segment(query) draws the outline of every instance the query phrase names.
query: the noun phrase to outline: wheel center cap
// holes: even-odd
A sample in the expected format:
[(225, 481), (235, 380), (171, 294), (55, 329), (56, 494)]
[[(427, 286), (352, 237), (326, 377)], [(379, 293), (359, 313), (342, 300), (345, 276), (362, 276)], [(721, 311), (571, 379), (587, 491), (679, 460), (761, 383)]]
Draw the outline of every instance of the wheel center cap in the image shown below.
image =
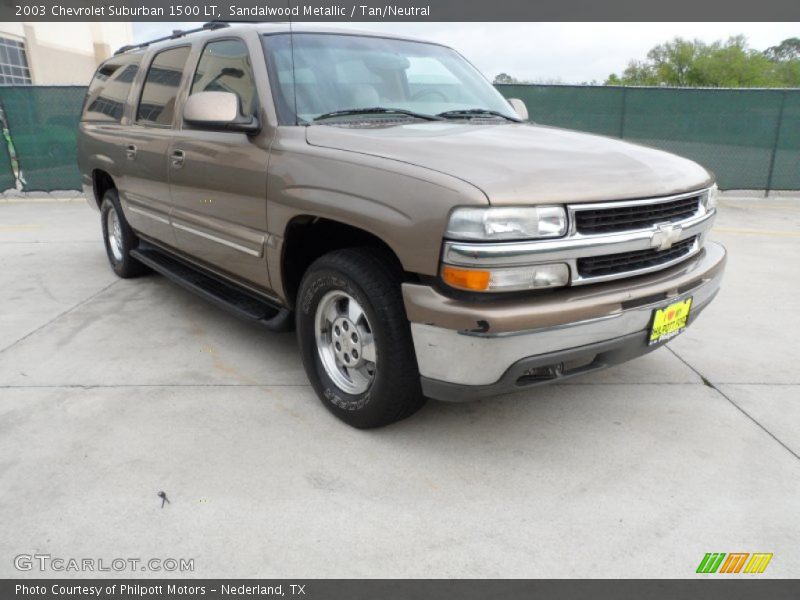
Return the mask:
[(358, 367), (363, 363), (362, 352), (362, 344), (361, 335), (358, 331), (354, 323), (347, 317), (339, 317), (333, 323), (331, 333), (331, 341), (332, 351), (340, 363), (346, 367)]

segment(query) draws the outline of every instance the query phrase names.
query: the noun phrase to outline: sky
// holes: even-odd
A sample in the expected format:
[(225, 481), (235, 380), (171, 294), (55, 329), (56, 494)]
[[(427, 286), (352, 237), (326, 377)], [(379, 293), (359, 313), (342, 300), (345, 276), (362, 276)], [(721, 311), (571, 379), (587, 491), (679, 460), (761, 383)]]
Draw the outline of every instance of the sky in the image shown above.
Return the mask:
[[(580, 83), (595, 81), (601, 83), (612, 73), (621, 73), (631, 59), (645, 60), (647, 51), (657, 44), (678, 36), (712, 42), (744, 33), (753, 48), (762, 50), (790, 37), (800, 37), (800, 23), (418, 23), (371, 23), (329, 23), (333, 26), (413, 36), (445, 44), (456, 49), (480, 69), (490, 79), (502, 71), (517, 78), (539, 82)], [(172, 29), (180, 29), (200, 25), (189, 23), (133, 23), (134, 40), (143, 41), (171, 33)]]

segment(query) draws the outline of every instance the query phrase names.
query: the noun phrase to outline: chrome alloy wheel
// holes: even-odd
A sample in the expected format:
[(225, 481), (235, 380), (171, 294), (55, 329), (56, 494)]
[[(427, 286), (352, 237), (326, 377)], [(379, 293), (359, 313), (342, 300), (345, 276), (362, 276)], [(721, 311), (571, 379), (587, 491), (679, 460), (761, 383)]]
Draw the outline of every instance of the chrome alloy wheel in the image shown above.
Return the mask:
[(118, 263), (123, 260), (123, 243), (120, 219), (115, 208), (111, 206), (107, 213), (107, 228), (108, 244), (114, 259)]
[(324, 295), (318, 304), (315, 316), (315, 335), (318, 354), (327, 374), (337, 387), (347, 394), (356, 395), (364, 393), (370, 386), (374, 379), (377, 369), (375, 344), (370, 324), (362, 307), (353, 297), (342, 291), (334, 290)]

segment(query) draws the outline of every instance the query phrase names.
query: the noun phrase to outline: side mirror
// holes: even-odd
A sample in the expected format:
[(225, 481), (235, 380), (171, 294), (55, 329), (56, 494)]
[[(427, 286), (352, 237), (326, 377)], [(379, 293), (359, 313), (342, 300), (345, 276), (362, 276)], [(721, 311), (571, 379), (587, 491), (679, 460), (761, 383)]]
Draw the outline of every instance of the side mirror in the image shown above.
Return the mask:
[(193, 94), (188, 97), (183, 108), (183, 117), (186, 122), (196, 127), (207, 129), (242, 132), (252, 134), (260, 131), (260, 124), (256, 117), (247, 117), (242, 114), (239, 96), (230, 92), (206, 91)]
[(511, 98), (507, 100), (519, 117), (521, 119), (524, 121), (528, 121), (529, 117), (528, 111), (526, 106), (524, 102), (520, 99), (516, 98)]

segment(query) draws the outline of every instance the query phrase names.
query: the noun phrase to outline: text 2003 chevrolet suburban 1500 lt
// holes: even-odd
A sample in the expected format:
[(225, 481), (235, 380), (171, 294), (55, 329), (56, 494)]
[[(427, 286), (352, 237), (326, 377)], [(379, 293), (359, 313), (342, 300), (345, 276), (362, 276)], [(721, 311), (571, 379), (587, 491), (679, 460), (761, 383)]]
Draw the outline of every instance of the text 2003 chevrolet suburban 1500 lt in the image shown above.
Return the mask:
[(99, 67), (88, 91), (80, 126), (79, 162), (87, 197), (99, 210), (108, 258), (117, 275), (131, 278), (149, 267), (270, 329), (295, 327), (306, 372), (324, 405), (356, 428), (385, 425), (411, 414), (428, 398), (464, 400), (512, 391), (619, 363), (661, 346), (698, 316), (718, 292), (726, 250), (706, 239), (716, 212), (713, 176), (694, 162), (663, 152), (607, 138), (527, 123), (524, 103), (504, 99), (458, 52), (437, 44), (377, 35), (274, 25), (212, 25), (122, 50)]

